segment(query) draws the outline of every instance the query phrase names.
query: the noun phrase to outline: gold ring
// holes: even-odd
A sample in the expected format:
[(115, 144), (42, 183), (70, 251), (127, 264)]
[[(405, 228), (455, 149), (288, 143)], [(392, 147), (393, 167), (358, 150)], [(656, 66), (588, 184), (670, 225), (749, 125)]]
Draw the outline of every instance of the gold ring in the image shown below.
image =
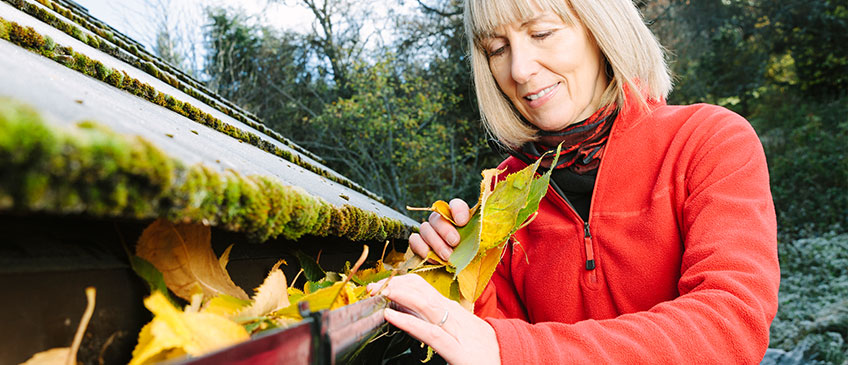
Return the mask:
[(448, 318), (449, 314), (449, 312), (446, 308), (445, 311), (444, 315), (440, 321), (437, 325), (438, 327), (442, 327), (446, 322)]

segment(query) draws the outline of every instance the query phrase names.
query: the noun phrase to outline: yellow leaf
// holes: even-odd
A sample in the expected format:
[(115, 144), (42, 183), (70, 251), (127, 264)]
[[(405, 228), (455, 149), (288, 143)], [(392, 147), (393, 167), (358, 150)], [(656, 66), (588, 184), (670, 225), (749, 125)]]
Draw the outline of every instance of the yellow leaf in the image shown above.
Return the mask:
[(446, 270), (444, 266), (438, 265), (431, 266), (426, 266), (416, 270), (413, 273), (422, 277), (444, 296), (458, 301), (459, 298), (451, 298), (451, 286), (454, 282), (453, 275)]
[(404, 253), (392, 249), (391, 251), (387, 253), (385, 257), (382, 261), (383, 266), (387, 266), (389, 270), (398, 266), (406, 260)]
[(298, 303), (305, 301), (309, 304), (310, 311), (317, 311), (325, 309), (333, 309), (356, 302), (366, 295), (366, 287), (362, 286), (357, 286), (349, 282), (345, 284), (344, 290), (341, 290), (343, 282), (337, 282), (331, 286), (324, 288), (303, 296), (295, 301), (295, 297), (292, 297), (292, 303), (287, 307), (274, 312), (273, 315), (277, 317), (301, 319), (298, 309)]
[(196, 285), (200, 285), (205, 298), (211, 298), (220, 294), (226, 294), (241, 299), (248, 299), (246, 293), (233, 283), (228, 273), (222, 267), (221, 263), (214, 253), (211, 248), (211, 233), (209, 227), (198, 224), (182, 224), (176, 225), (164, 219), (159, 219), (146, 228), (139, 239), (136, 249), (136, 255), (152, 263), (163, 275), (167, 287), (178, 296), (188, 301), (191, 301), (191, 289)]
[(430, 211), (438, 213), (444, 218), (453, 224), (457, 225), (452, 216), (451, 210), (449, 205), (450, 204), (442, 200), (437, 200), (439, 201), (434, 202), (431, 207), (413, 207), (407, 206), (406, 209), (412, 211)]
[(230, 317), (242, 309), (250, 305), (251, 301), (239, 299), (225, 294), (214, 297), (206, 302), (200, 312), (215, 314)]
[(500, 260), (505, 245), (501, 245), (490, 249), (483, 254), (478, 256), (463, 270), (457, 276), (461, 296), (472, 303), (476, 301), (482, 293), (494, 272)]
[(153, 320), (144, 327), (139, 335), (139, 341), (133, 352), (133, 358), (129, 364), (142, 364), (155, 362), (162, 359), (177, 356), (182, 352), (194, 356), (199, 356), (233, 344), (247, 340), (249, 336), (245, 329), (238, 324), (222, 316), (206, 312), (182, 312), (175, 308), (160, 292), (156, 292), (144, 300), (145, 305), (154, 315)]
[(290, 306), (287, 290), (287, 285), (285, 276), (282, 270), (278, 269), (273, 269), (268, 275), (264, 281), (255, 291), (252, 304), (242, 310), (238, 314), (239, 317), (257, 317), (262, 316), (279, 309)]

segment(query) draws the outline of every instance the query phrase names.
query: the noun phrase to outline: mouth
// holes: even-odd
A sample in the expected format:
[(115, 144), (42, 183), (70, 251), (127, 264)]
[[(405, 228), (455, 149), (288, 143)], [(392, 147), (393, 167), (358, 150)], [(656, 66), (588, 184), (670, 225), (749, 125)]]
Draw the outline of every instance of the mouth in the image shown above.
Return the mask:
[(523, 98), (529, 101), (534, 101), (538, 99), (543, 97), (555, 89), (559, 84), (559, 82), (556, 83), (535, 93), (523, 96)]

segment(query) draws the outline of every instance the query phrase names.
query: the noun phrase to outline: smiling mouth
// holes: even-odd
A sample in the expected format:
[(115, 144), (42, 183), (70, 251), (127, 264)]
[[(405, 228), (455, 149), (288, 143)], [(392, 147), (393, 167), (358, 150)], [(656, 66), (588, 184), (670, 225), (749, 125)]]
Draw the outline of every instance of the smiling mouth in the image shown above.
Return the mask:
[(559, 82), (557, 82), (557, 83), (553, 85), (538, 92), (538, 93), (525, 96), (524, 97), (526, 100), (533, 101), (538, 99), (544, 96), (554, 89), (558, 84), (559, 86)]

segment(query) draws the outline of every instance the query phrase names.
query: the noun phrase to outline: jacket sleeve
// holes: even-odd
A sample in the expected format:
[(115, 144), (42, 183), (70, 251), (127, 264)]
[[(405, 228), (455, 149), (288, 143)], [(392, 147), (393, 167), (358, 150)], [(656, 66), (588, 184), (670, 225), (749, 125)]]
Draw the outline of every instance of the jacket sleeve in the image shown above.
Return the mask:
[[(768, 345), (769, 326), (777, 310), (777, 296), (780, 276), (777, 255), (775, 214), (769, 186), (767, 166), (762, 146), (750, 125), (738, 115), (725, 111), (709, 118), (695, 128), (702, 129), (685, 147), (691, 149), (688, 160), (679, 162), (687, 164), (685, 186), (689, 194), (683, 203), (680, 227), (685, 246), (678, 285), (680, 297), (656, 305), (647, 311), (625, 314), (612, 319), (581, 321), (573, 324), (555, 323), (531, 323), (519, 318), (486, 318), (496, 331), (503, 364), (529, 363), (618, 363), (675, 364), (679, 363), (738, 364), (759, 364)], [(506, 286), (496, 281), (497, 291)]]

